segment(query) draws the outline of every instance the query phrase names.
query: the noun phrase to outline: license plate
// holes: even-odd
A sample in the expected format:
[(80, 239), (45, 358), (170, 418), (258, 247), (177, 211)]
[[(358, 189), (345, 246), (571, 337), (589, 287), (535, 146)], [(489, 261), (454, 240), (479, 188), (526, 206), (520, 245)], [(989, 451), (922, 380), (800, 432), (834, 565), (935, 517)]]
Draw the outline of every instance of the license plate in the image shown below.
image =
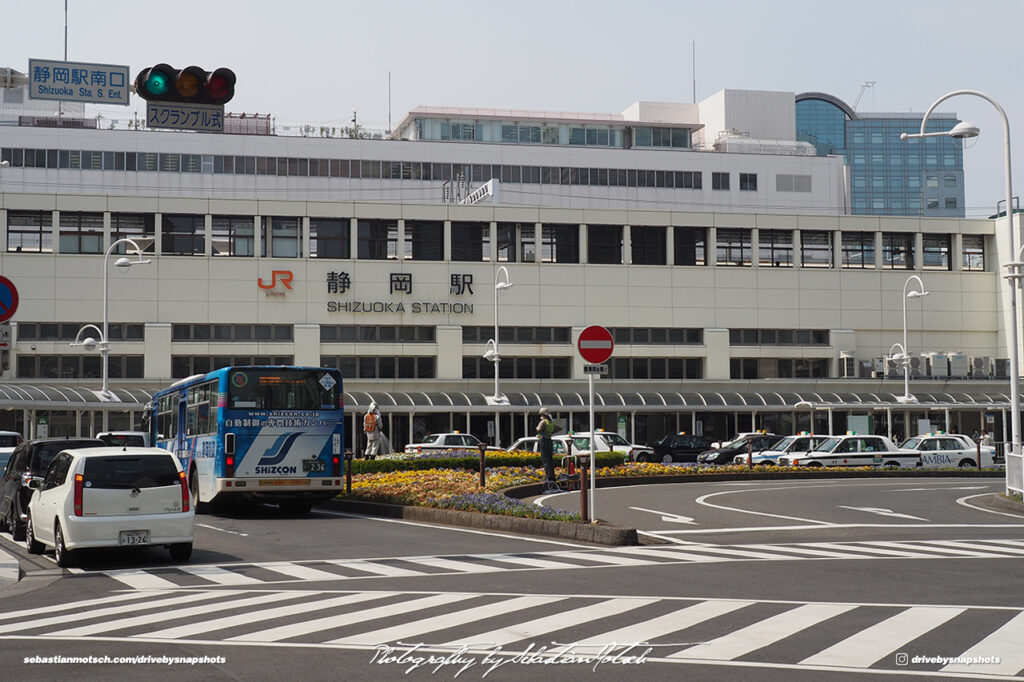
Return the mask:
[(317, 473), (321, 473), (326, 471), (326, 462), (319, 459), (304, 459), (302, 462), (304, 472)]
[(127, 531), (120, 531), (119, 536), (119, 545), (123, 546), (142, 545), (147, 545), (150, 541), (150, 532), (147, 530), (131, 530)]

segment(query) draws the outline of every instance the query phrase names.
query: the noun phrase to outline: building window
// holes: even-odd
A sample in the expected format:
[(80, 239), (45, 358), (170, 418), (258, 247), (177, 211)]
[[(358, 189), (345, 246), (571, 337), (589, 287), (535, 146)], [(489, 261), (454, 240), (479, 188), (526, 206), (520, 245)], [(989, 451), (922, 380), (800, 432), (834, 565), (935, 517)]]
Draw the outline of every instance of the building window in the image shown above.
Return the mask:
[(944, 178), (944, 186), (947, 188), (957, 188), (957, 177), (954, 175), (945, 175)]
[(349, 259), (351, 255), (350, 222), (349, 218), (310, 218), (310, 258), (329, 259)]
[(757, 175), (752, 173), (739, 173), (739, 187), (740, 191), (757, 191)]
[(760, 229), (759, 234), (759, 264), (764, 267), (793, 267), (793, 234), (791, 230), (780, 230)]
[(951, 249), (951, 235), (945, 234), (927, 234), (923, 236), (922, 244), (923, 268), (930, 270), (950, 270), (952, 266)]
[(947, 197), (944, 201), (944, 205), (945, 209), (949, 210), (953, 210), (957, 209), (957, 205), (958, 201), (956, 198)]
[(277, 258), (297, 258), (301, 256), (300, 237), (301, 239), (300, 218), (296, 217), (283, 217), (263, 216), (261, 230), (261, 256)]
[[(524, 225), (520, 223), (497, 223), (497, 229), (496, 240), (497, 258), (498, 262), (516, 262), (518, 251), (516, 247)], [(532, 236), (533, 223), (529, 225)]]
[(984, 235), (963, 235), (963, 245), (962, 266), (964, 270), (971, 271), (985, 271)]
[(206, 342), (288, 342), (293, 341), (293, 329), (291, 325), (249, 324), (172, 324), (172, 342), (187, 342), (191, 341)]
[(790, 358), (733, 358), (730, 362), (730, 374), (732, 379), (806, 378), (828, 378), (829, 360), (824, 358), (816, 359)]
[(618, 379), (703, 379), (703, 358), (632, 357), (630, 358), (611, 358), (609, 362), (611, 377)]
[(939, 209), (939, 199), (935, 197), (928, 197), (926, 203), (926, 209)]
[(588, 263), (601, 264), (622, 264), (622, 241), (623, 227), (616, 225), (587, 225)]
[(690, 132), (686, 129), (680, 129), (660, 127), (641, 127), (634, 127), (634, 138), (633, 143), (635, 147), (665, 147), (686, 148), (690, 147)]
[(227, 256), (250, 257), (254, 255), (254, 218), (250, 216), (216, 216), (212, 216), (212, 256)]
[(59, 245), (61, 253), (85, 253), (98, 254), (104, 252), (103, 243), (103, 213), (69, 212), (61, 211), (59, 215), (60, 229)]
[[(542, 240), (540, 246), (540, 256), (542, 262), (566, 263), (580, 263), (579, 236), (580, 225), (572, 224), (549, 224), (543, 226), (541, 230)], [(528, 228), (524, 228), (522, 245), (523, 261), (528, 263), (527, 254), (533, 248), (532, 235), (528, 242), (525, 234)], [(621, 264), (621, 227), (618, 238), (618, 261), (613, 261)]]
[[(795, 175), (781, 174), (776, 176), (776, 191), (783, 192), (811, 192), (811, 175)], [(863, 175), (858, 177), (863, 184)], [(854, 186), (858, 186), (856, 183), (857, 179), (855, 176), (854, 181)]]
[(829, 330), (787, 329), (739, 329), (730, 329), (730, 345), (737, 346), (782, 345), (817, 346), (829, 346)]
[[(531, 345), (547, 343), (560, 344), (570, 344), (571, 328), (567, 327), (509, 327), (501, 326), (498, 331), (500, 344), (527, 344)], [(494, 332), (493, 326), (463, 326), (462, 331), (463, 343), (484, 343), (493, 338)]]
[(397, 260), (398, 236), (398, 225), (396, 220), (366, 220), (360, 219), (357, 224), (358, 251), (357, 256), (359, 260)]
[(712, 190), (729, 190), (729, 173), (725, 172), (712, 172)]
[(883, 259), (882, 264), (885, 269), (915, 269), (914, 249), (914, 235), (907, 233), (883, 233)]
[(203, 255), (205, 251), (205, 219), (203, 215), (185, 214), (162, 214), (161, 221), (162, 255)]
[(706, 265), (706, 237), (707, 229), (702, 227), (690, 227), (674, 226), (673, 231), (674, 265)]
[(875, 268), (875, 249), (874, 245), (875, 233), (871, 232), (842, 232), (842, 268)]
[(490, 240), (489, 236), (490, 230), (489, 223), (475, 223), (451, 222), (451, 261), (457, 261), (478, 262), (490, 260)]
[[(123, 238), (129, 238), (136, 242), (143, 252), (151, 253), (155, 252), (155, 216), (151, 214), (127, 213), (111, 213), (111, 244)], [(115, 247), (115, 253), (124, 254), (130, 249), (130, 244), (124, 243)]]
[(666, 228), (653, 226), (631, 226), (630, 233), (632, 263), (639, 265), (665, 265), (667, 261)]
[(374, 379), (425, 379), (436, 378), (436, 361), (434, 357), (389, 356), (381, 357), (361, 355), (355, 356), (326, 356), (322, 355), (320, 359), (321, 366), (339, 369), (345, 378)]
[(171, 369), (172, 377), (176, 379), (188, 377), (197, 374), (204, 374), (223, 367), (249, 365), (294, 365), (294, 356), (249, 355), (245, 356), (186, 356), (172, 355), (171, 359), (172, 363)]
[[(17, 359), (17, 378), (48, 379), (99, 378), (103, 375), (100, 355), (34, 355), (21, 353)], [(144, 355), (109, 355), (108, 360), (109, 378), (116, 379), (136, 378), (140, 379), (144, 377)]]
[(8, 211), (8, 237), (7, 252), (22, 252), (51, 253), (53, 249), (52, 240), (52, 211)]
[(625, 327), (614, 327), (609, 329), (617, 345), (699, 345), (703, 343), (703, 330), (699, 328)]
[(716, 264), (722, 266), (751, 266), (751, 229), (733, 229), (719, 228), (717, 232), (717, 246)]
[(833, 262), (832, 233), (827, 231), (817, 231), (803, 230), (801, 234), (801, 267), (832, 268)]
[(405, 245), (404, 252), (407, 259), (419, 261), (440, 261), (444, 259), (444, 236), (443, 221), (418, 221), (406, 220), (405, 225)]

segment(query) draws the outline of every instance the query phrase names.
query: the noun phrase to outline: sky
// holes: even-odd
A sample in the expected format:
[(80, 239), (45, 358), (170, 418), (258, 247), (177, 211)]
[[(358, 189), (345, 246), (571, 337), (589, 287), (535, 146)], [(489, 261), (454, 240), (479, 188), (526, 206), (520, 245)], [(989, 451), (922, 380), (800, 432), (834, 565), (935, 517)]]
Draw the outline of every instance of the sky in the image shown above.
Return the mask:
[[(398, 124), (409, 110), (420, 105), (620, 113), (635, 101), (698, 102), (723, 89), (827, 92), (852, 105), (865, 82), (873, 82), (860, 99), (857, 112), (923, 112), (943, 95), (956, 90), (980, 90), (1004, 107), (1010, 124), (1016, 194), (1024, 193), (1024, 81), (1024, 49), (1018, 33), (1024, 21), (1023, 0), (855, 0), (727, 0), (695, 2), (691, 0), (518, 0), (505, 2), (396, 0), (350, 1), (183, 0), (151, 4), (125, 0), (0, 0), (3, 33), (0, 64), (26, 73), (29, 59), (64, 59), (66, 4), (68, 61), (129, 65), (131, 76), (156, 63), (232, 68), (237, 76), (236, 94), (226, 110), (273, 115), (279, 125), (347, 126), (355, 113), (361, 126), (383, 130)], [(992, 103), (966, 94), (943, 102), (936, 111), (954, 112), (983, 131), (965, 150), (966, 210), (969, 217), (988, 216), (1005, 196), (1005, 148), (1002, 118)], [(132, 111), (144, 112), (143, 102), (134, 96), (130, 107), (90, 107), (89, 113), (129, 120)]]

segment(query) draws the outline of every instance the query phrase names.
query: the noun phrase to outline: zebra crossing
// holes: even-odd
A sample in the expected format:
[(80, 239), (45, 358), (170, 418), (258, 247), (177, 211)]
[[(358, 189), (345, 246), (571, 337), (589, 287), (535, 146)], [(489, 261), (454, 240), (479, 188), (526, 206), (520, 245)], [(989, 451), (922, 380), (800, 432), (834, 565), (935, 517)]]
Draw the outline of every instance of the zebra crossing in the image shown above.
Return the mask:
[(180, 588), (233, 587), (312, 582), (490, 573), (544, 569), (551, 570), (603, 567), (633, 567), (675, 564), (752, 561), (973, 558), (1018, 558), (1024, 555), (1024, 540), (1004, 539), (949, 540), (827, 542), (723, 545), (692, 543), (667, 546), (646, 546), (531, 552), (385, 558), (287, 561), (187, 565), (93, 571), (82, 569), (70, 569), (74, 575), (104, 575), (134, 589), (153, 590)]
[[(987, 679), (1019, 679), (1024, 667), (1024, 609), (1007, 607), (783, 601), (680, 597), (546, 595), (469, 592), (276, 590), (232, 587), (225, 589), (130, 590), (103, 597), (0, 614), (0, 639), (34, 640), (99, 639), (106, 641), (335, 648), (373, 651), (385, 647), (416, 647), (418, 651), (509, 656), (546, 649), (548, 655), (583, 657), (628, 650), (654, 663), (741, 665), (832, 671), (890, 671), (979, 675)], [(963, 661), (900, 661), (899, 655), (931, 655), (936, 641), (956, 643), (943, 654)], [(940, 629), (946, 633), (940, 641), (931, 636)]]

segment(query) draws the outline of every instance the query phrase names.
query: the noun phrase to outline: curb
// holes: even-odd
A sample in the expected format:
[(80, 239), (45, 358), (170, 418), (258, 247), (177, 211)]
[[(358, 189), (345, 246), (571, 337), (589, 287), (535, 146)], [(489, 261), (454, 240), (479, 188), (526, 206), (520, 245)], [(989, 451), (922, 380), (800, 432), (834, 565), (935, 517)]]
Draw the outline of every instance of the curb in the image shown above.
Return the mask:
[(604, 524), (591, 524), (505, 516), (464, 511), (346, 500), (333, 499), (319, 505), (331, 510), (479, 529), (484, 530), (557, 538), (565, 540), (612, 546), (637, 545), (638, 540), (636, 529)]
[(996, 493), (987, 499), (993, 506), (1002, 509), (1019, 513), (1024, 513), (1024, 502), (1019, 502), (1009, 499), (1002, 494)]
[(0, 548), (0, 587), (4, 587), (8, 584), (17, 583), (20, 578), (20, 570), (18, 560), (12, 555)]

